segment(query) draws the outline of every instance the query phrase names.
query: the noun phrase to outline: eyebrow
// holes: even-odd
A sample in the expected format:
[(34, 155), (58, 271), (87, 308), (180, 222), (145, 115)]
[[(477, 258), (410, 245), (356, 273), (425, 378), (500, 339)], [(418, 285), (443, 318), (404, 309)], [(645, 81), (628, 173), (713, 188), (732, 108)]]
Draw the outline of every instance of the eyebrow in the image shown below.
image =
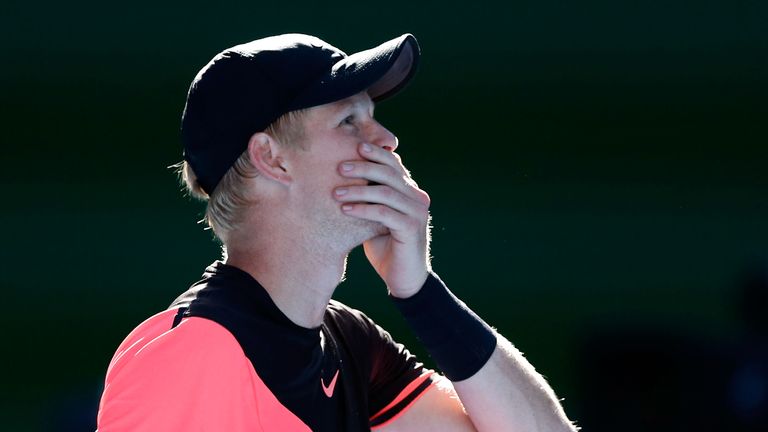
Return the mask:
[(375, 107), (375, 103), (371, 102), (358, 101), (353, 102), (349, 101), (342, 102), (338, 104), (340, 105), (334, 110), (337, 113), (349, 108), (357, 108), (359, 107), (364, 109), (370, 107), (371, 114), (373, 114)]

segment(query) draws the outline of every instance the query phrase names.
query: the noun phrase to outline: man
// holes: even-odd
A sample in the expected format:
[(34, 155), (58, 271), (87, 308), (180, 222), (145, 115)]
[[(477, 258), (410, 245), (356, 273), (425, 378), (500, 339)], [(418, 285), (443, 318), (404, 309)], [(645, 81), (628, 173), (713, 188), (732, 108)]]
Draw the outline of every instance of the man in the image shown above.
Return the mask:
[[(373, 118), (374, 103), (398, 92), (414, 74), (420, 53), (415, 37), (407, 34), (369, 50), (349, 56), (318, 38), (291, 34), (261, 39), (223, 51), (201, 70), (190, 87), (182, 120), (184, 151), (183, 176), (191, 192), (208, 200), (206, 219), (224, 246), (225, 258), (209, 267), (203, 277), (165, 311), (150, 318), (132, 332), (118, 349), (108, 369), (98, 420), (100, 431), (351, 431), (375, 429), (385, 431), (575, 431), (546, 382), (511, 344), (462, 304), (432, 272), (429, 259), (429, 196), (414, 183), (397, 154), (398, 139)], [(373, 268), (384, 281), (392, 299), (445, 376), (424, 368), (404, 347), (362, 313), (330, 299), (343, 276), (348, 252), (361, 243)]]

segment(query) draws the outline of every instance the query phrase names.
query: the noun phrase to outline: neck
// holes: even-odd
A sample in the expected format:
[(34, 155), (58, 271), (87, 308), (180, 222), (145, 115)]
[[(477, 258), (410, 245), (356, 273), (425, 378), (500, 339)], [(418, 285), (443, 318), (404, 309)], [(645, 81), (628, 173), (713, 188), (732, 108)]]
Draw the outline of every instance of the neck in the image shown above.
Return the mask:
[(305, 235), (298, 229), (270, 230), (263, 226), (261, 231), (264, 235), (227, 246), (227, 264), (235, 266), (247, 272), (263, 286), (277, 306), (293, 323), (306, 328), (317, 328), (321, 323), (327, 306), (336, 287), (344, 276), (346, 261), (349, 250), (334, 250), (326, 245), (315, 244), (310, 236)]

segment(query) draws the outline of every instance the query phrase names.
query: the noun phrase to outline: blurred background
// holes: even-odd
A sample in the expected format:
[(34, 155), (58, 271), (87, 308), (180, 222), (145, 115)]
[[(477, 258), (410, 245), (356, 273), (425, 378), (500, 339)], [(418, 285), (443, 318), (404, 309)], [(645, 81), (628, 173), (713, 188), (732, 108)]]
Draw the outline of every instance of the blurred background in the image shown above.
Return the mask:
[[(199, 223), (204, 207), (185, 198), (168, 166), (180, 160), (179, 121), (188, 85), (202, 65), (225, 47), (276, 33), (299, 32), (316, 35), (349, 52), (366, 49), (407, 31), (417, 35), (424, 55), (417, 77), (405, 92), (377, 108), (379, 120), (400, 136), (400, 154), (418, 182), (432, 197), (434, 267), (460, 297), (515, 344), (550, 382), (573, 420), (592, 431), (768, 430), (768, 170), (768, 1), (660, 1), (360, 2), (166, 2), (26, 2), (11, 0), (0, 4), (0, 185), (2, 189), (0, 268), (2, 351), (0, 429), (10, 431), (92, 431), (106, 368), (118, 344), (139, 322), (163, 309), (219, 256), (219, 248)], [(336, 298), (364, 310), (432, 366), (386, 297), (385, 289), (357, 250)]]

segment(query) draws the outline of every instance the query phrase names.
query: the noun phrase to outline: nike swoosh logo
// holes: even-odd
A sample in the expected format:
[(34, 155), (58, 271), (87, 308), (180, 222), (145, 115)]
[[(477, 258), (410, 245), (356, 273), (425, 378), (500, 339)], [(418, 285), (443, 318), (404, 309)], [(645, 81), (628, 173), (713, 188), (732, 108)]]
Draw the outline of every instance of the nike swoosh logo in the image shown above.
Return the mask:
[(337, 370), (330, 383), (328, 386), (326, 386), (321, 376), (321, 385), (326, 396), (330, 398), (333, 394), (337, 379), (338, 378), (339, 370)]

